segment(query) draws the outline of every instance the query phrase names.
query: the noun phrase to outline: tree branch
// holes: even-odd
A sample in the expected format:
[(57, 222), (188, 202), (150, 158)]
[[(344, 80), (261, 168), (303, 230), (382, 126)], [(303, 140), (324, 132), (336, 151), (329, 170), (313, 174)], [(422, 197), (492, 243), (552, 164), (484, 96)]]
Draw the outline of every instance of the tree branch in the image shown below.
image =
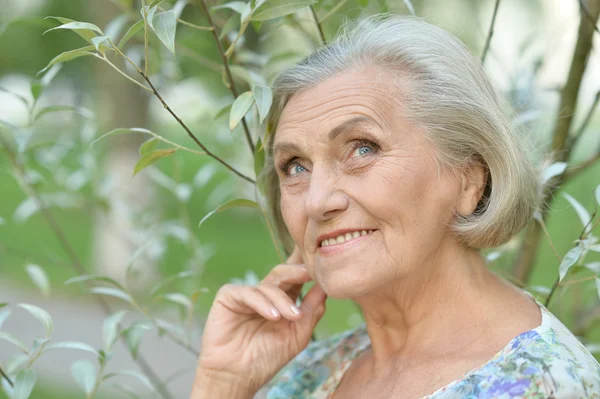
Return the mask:
[(151, 90), (164, 107), (184, 129), (188, 135), (198, 146), (204, 150), (206, 154), (219, 162), (235, 174), (248, 181), (255, 184), (255, 181), (249, 177), (243, 174), (218, 156), (213, 153), (203, 144), (199, 140), (192, 132), (189, 128), (169, 106), (158, 92), (153, 84), (147, 75), (126, 55), (108, 38), (109, 42), (117, 52), (125, 58), (125, 60), (129, 62), (144, 79), (149, 85)]
[(500, 0), (496, 0), (494, 8), (491, 22), (486, 40), (483, 51), (481, 57), (481, 61), (483, 65), (485, 62), (486, 57), (489, 50), (492, 36), (493, 36), (495, 23), (499, 6)]
[(572, 141), (570, 144), (571, 147), (574, 147), (587, 128), (600, 99), (600, 91), (598, 91), (591, 106), (582, 123), (575, 133), (572, 137)]
[(11, 387), (14, 387), (14, 385), (10, 378), (9, 377), (4, 371), (1, 366), (0, 368), (0, 373), (3, 378), (8, 382)]
[(600, 33), (600, 31), (597, 26), (597, 17), (595, 20), (593, 17), (585, 6), (582, 0), (579, 0), (580, 8), (582, 12), (592, 25), (594, 29), (597, 33)]
[[(567, 161), (573, 147), (569, 147), (568, 138), (577, 104), (577, 99), (581, 82), (591, 50), (594, 31), (587, 18), (582, 14), (580, 19), (578, 37), (567, 80), (561, 92), (561, 97), (552, 137), (551, 151), (555, 156), (555, 161)], [(512, 272), (513, 276), (526, 283), (528, 282), (541, 238), (541, 229), (539, 223), (530, 223), (529, 227), (519, 250)], [(545, 219), (554, 194), (564, 181), (565, 173), (556, 178), (556, 184), (549, 185), (545, 188), (543, 197), (546, 207), (541, 210), (543, 219)], [(600, 0), (591, 0), (590, 5), (590, 14), (596, 21), (600, 13)]]
[(322, 26), (322, 25), (317, 16), (314, 6), (310, 5), (310, 9), (313, 17), (319, 33), (323, 46), (327, 45), (327, 43)]
[[(40, 209), (42, 215), (71, 261), (72, 267), (76, 270), (79, 275), (87, 274), (80, 261), (74, 249), (71, 245), (62, 229), (35, 189), (35, 188), (28, 184), (25, 178), (24, 170), (18, 161), (14, 152), (11, 147), (9, 142), (0, 134), (0, 143), (4, 147), (10, 161), (21, 183), (22, 188), (29, 197), (33, 198)], [(138, 364), (153, 385), (164, 399), (170, 399), (173, 397), (160, 382), (160, 378), (154, 372), (142, 356), (138, 353), (137, 360), (129, 350), (128, 352)], [(94, 296), (95, 300), (103, 310), (106, 315), (110, 314), (111, 310), (107, 303), (99, 296)], [(126, 337), (121, 334), (121, 339), (126, 345)], [(87, 282), (89, 287), (91, 283)]]
[[(225, 71), (229, 84), (229, 88), (235, 98), (239, 97), (229, 65), (228, 59), (218, 35), (217, 28), (212, 18), (206, 0), (200, 0), (201, 5), (209, 23), (212, 28), (212, 33), (216, 43)], [(246, 121), (244, 116), (241, 120), (248, 145), (254, 157), (255, 147), (251, 137)]]

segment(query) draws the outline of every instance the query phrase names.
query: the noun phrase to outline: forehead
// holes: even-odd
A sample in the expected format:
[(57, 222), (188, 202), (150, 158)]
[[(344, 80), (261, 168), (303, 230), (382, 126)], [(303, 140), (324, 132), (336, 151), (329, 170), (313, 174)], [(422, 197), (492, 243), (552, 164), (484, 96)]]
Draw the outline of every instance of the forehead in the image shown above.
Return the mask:
[(281, 115), (274, 140), (276, 142), (299, 133), (328, 131), (342, 122), (359, 117), (369, 118), (381, 126), (389, 129), (392, 124), (393, 111), (398, 105), (392, 94), (389, 82), (385, 84), (383, 75), (376, 67), (355, 69), (341, 73), (313, 87), (295, 94), (290, 98)]

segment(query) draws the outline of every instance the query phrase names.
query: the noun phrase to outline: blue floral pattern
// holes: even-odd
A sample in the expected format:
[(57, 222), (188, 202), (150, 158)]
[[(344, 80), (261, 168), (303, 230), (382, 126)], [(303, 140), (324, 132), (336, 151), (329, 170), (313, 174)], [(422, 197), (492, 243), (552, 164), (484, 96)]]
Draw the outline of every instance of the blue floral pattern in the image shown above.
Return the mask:
[[(600, 365), (581, 343), (561, 322), (536, 300), (542, 314), (542, 322), (539, 326), (512, 339), (505, 347), (486, 363), (425, 397), (424, 399), (512, 399), (516, 398), (539, 399), (572, 399), (579, 398), (600, 399)], [(330, 399), (353, 359), (371, 345), (364, 325), (357, 328), (311, 344), (277, 374), (268, 387), (267, 399)]]

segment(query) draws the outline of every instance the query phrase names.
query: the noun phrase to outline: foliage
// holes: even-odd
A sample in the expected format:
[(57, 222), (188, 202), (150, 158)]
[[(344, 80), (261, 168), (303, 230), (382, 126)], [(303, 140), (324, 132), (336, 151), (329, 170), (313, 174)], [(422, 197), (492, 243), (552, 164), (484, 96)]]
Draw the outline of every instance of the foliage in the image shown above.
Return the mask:
[[(3, 304), (0, 308), (0, 339), (13, 345), (17, 353), (0, 365), (3, 372), (2, 387), (10, 398), (29, 398), (36, 383), (35, 362), (49, 350), (75, 350), (93, 354), (97, 361), (81, 360), (71, 364), (72, 379), (88, 398), (95, 397), (101, 387), (120, 375), (140, 382), (147, 388), (133, 397), (171, 397), (152, 373), (126, 369), (113, 374), (105, 371), (118, 339), (125, 343), (133, 359), (144, 361), (138, 345), (146, 332), (155, 330), (197, 357), (198, 353), (193, 337), (198, 304), (206, 290), (202, 288), (182, 289), (175, 283), (198, 277), (210, 252), (196, 236), (196, 229), (214, 214), (234, 208), (250, 208), (262, 217), (279, 254), (283, 256), (267, 217), (261, 185), (254, 185), (265, 164), (263, 144), (266, 127), (264, 122), (272, 103), (272, 94), (269, 83), (279, 69), (295, 61), (326, 40), (326, 33), (333, 32), (340, 22), (333, 19), (353, 7), (361, 7), (365, 13), (380, 11), (382, 6), (361, 1), (271, 0), (231, 1), (211, 7), (205, 0), (190, 4), (185, 0), (142, 2), (115, 0), (121, 11), (103, 29), (92, 22), (74, 20), (60, 16), (37, 22), (41, 24), (59, 23), (46, 29), (45, 36), (67, 31), (78, 36), (79, 46), (56, 54), (30, 82), (31, 98), (12, 93), (28, 110), (28, 121), (20, 127), (0, 122), (0, 140), (13, 174), (27, 197), (15, 209), (13, 219), (23, 222), (38, 214), (48, 224), (61, 244), (76, 275), (64, 283), (69, 286), (82, 286), (106, 311), (102, 334), (103, 347), (95, 348), (84, 342), (56, 342), (52, 339), (53, 319), (43, 308), (29, 304)], [(132, 240), (138, 248), (126, 262), (122, 280), (88, 273), (54, 215), (57, 209), (95, 210), (102, 214), (124, 205), (112, 198), (111, 183), (103, 176), (102, 159), (111, 148), (106, 144), (123, 136), (150, 137), (139, 146), (139, 158), (131, 173), (147, 175), (156, 184), (166, 188), (173, 201), (186, 210), (194, 190), (202, 190), (217, 172), (215, 165), (230, 173), (226, 185), (251, 189), (234, 191), (235, 198), (225, 200), (199, 220), (193, 220), (186, 211), (179, 220), (165, 220), (158, 209), (129, 210), (142, 236)], [(111, 68), (124, 85), (131, 85), (160, 103), (186, 135), (182, 137), (163, 135), (144, 127), (121, 127), (99, 135), (100, 117), (87, 107), (61, 104), (41, 105), (56, 77), (61, 75), (65, 63), (80, 62), (81, 58), (95, 59)], [(164, 94), (170, 84), (184, 79), (182, 53), (210, 67), (231, 95), (212, 116), (215, 121), (224, 123), (201, 134), (193, 132)], [(557, 289), (577, 283), (590, 284), (600, 293), (600, 263), (589, 259), (600, 249), (594, 230), (600, 220), (595, 210), (591, 213), (573, 196), (563, 194), (582, 223), (581, 233), (564, 255), (559, 254), (546, 233), (557, 259), (555, 284), (551, 287), (528, 286), (527, 281), (516, 282), (550, 300)], [(161, 260), (168, 239), (175, 239), (185, 246), (189, 262), (185, 269), (156, 282), (149, 290), (139, 291), (134, 285), (139, 259)], [(183, 182), (162, 172), (156, 167), (185, 153), (211, 160), (198, 173), (196, 182)], [(40, 322), (45, 334), (29, 344), (1, 329), (4, 321), (15, 311), (27, 312)], [(300, 51), (292, 47), (261, 50), (257, 43), (279, 34), (285, 28), (309, 39), (310, 47)], [(27, 263), (26, 271), (32, 282), (45, 297), (53, 293), (43, 264)], [(516, 87), (507, 94), (518, 113), (514, 124), (525, 124), (532, 111), (518, 101), (524, 94)], [(45, 136), (38, 133), (49, 126), (46, 119), (65, 112), (75, 116), (70, 123), (58, 123), (59, 129), (68, 133)], [(550, 182), (569, 173), (569, 163), (562, 159), (546, 167), (543, 178)], [(207, 56), (187, 44), (194, 34), (213, 40), (214, 54)], [(514, 246), (512, 242), (487, 254), (490, 263), (509, 253)], [(419, 14), (412, 1), (402, 0), (397, 11)], [(156, 314), (166, 307), (176, 316), (177, 322), (166, 321)], [(545, 232), (548, 214), (540, 209), (535, 219)], [(52, 178), (61, 190), (52, 192), (44, 191), (44, 182)], [(219, 146), (220, 129), (227, 129), (227, 146)], [(595, 189), (595, 209), (600, 205), (600, 189)], [(585, 330), (579, 332), (586, 343), (593, 347)], [(178, 76), (173, 76), (173, 64), (181, 66)], [(256, 275), (249, 271), (246, 280), (257, 281)], [(588, 118), (577, 130), (581, 134), (587, 127)]]

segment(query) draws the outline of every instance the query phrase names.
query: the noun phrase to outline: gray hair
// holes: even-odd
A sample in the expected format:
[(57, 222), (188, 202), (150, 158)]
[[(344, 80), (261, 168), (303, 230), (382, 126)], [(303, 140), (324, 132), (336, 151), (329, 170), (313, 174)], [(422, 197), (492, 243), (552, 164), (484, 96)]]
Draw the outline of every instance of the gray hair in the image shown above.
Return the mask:
[(275, 226), (288, 252), (293, 246), (280, 212), (280, 195), (278, 178), (273, 163), (272, 145), (281, 113), (292, 96), (352, 68), (372, 66), (397, 76), (400, 89), (396, 100), (402, 104), (406, 117), (422, 129), (426, 138), (433, 144), (439, 163), (455, 172), (475, 161), (486, 170), (487, 180), (483, 194), (474, 212), (469, 215), (455, 215), (449, 226), (466, 245), (476, 248), (495, 247), (506, 242), (524, 228), (540, 204), (542, 196), (541, 175), (529, 157), (531, 148), (527, 139), (512, 127), (507, 114), (486, 75), (480, 62), (462, 42), (446, 31), (414, 17), (377, 15), (346, 24), (332, 43), (316, 51), (298, 64), (283, 71), (276, 79), (273, 86), (273, 104), (268, 122), (269, 136), (267, 142), (267, 167), (264, 172), (268, 201)]

